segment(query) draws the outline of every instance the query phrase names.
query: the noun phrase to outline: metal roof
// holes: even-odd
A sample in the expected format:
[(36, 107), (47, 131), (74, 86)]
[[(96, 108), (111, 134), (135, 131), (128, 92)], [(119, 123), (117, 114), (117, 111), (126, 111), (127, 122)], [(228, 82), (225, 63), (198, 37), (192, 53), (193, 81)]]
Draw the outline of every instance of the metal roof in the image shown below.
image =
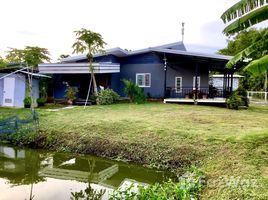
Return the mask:
[[(144, 53), (155, 52), (159, 52), (172, 54), (179, 55), (190, 56), (206, 58), (209, 58), (223, 60), (229, 61), (232, 57), (230, 56), (221, 55), (215, 54), (211, 54), (196, 52), (191, 52), (186, 50), (184, 45), (183, 42), (175, 42), (177, 43), (172, 43), (159, 46), (151, 47), (133, 51), (127, 51), (118, 47), (106, 50), (106, 54), (95, 54), (94, 57), (98, 57), (106, 55), (113, 55), (119, 57), (124, 57), (141, 54)], [(86, 54), (82, 54), (82, 55), (73, 56), (60, 60), (63, 62), (72, 62), (86, 59)], [(184, 50), (173, 49), (175, 46), (179, 47), (179, 46)]]

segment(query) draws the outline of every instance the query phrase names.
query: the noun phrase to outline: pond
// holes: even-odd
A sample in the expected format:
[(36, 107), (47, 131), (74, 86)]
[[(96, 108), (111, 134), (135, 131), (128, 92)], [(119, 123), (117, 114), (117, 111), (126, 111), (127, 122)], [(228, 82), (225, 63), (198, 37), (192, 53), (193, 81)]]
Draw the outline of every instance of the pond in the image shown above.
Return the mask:
[(92, 156), (78, 154), (64, 153), (60, 153), (48, 151), (16, 147), (4, 144), (0, 144), (0, 200), (33, 199), (41, 200), (52, 199), (71, 199), (81, 191), (84, 192), (90, 190), (98, 192), (101, 190), (105, 191), (102, 199), (108, 199), (114, 189), (123, 188), (133, 183), (142, 185), (151, 184), (157, 182), (161, 182), (172, 176), (169, 172), (154, 170), (123, 162), (118, 162)]

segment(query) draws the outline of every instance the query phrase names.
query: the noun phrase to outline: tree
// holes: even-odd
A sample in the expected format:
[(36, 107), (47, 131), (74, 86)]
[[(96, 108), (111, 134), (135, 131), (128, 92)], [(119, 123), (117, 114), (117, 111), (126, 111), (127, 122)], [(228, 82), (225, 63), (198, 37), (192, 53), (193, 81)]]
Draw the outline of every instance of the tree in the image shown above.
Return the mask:
[(0, 56), (0, 68), (3, 68), (7, 66), (7, 63), (5, 59)]
[(73, 47), (73, 53), (82, 53), (87, 52), (86, 56), (89, 63), (89, 70), (91, 74), (91, 79), (89, 85), (88, 93), (85, 106), (88, 100), (91, 87), (91, 82), (93, 82), (93, 92), (97, 97), (97, 86), (95, 76), (94, 74), (93, 59), (94, 54), (99, 53), (105, 53), (104, 49), (104, 45), (106, 45), (101, 35), (101, 34), (82, 28), (82, 29), (75, 31), (74, 32), (76, 36), (76, 40), (72, 47)]
[[(227, 36), (235, 34), (240, 32), (252, 26), (268, 19), (268, 0), (241, 0), (231, 7), (222, 14), (221, 19), (225, 22), (223, 23), (231, 22), (223, 31)], [(266, 89), (267, 84), (268, 58), (267, 60), (266, 56), (268, 52), (267, 50), (268, 42), (268, 29), (261, 31), (260, 36), (255, 41), (240, 52), (235, 55), (233, 59), (230, 60), (227, 64), (227, 68), (232, 68), (239, 64), (243, 63), (245, 60), (253, 62), (255, 63), (250, 63), (243, 69), (255, 74), (259, 74), (266, 73), (265, 90), (266, 92), (267, 88)]]
[(8, 62), (19, 63), (26, 66), (27, 67), (28, 77), (28, 86), (29, 92), (31, 99), (31, 109), (33, 109), (34, 103), (32, 85), (33, 75), (29, 72), (32, 72), (37, 69), (39, 63), (45, 62), (46, 61), (50, 62), (49, 52), (46, 48), (42, 48), (34, 46), (27, 46), (23, 49), (9, 48), (11, 49), (6, 52), (8, 53), (6, 57), (6, 58)]
[[(220, 49), (219, 52), (220, 54), (234, 56), (245, 49), (259, 39), (265, 31), (266, 29), (259, 30), (253, 29), (248, 29), (250, 30), (245, 30), (238, 33), (235, 37), (228, 39), (228, 43), (226, 48)], [(245, 89), (256, 90), (261, 90), (263, 87), (265, 81), (265, 77), (264, 74), (254, 74), (249, 72), (249, 70), (240, 70), (240, 72), (245, 78), (239, 83), (243, 83), (242, 84)], [(265, 51), (265, 46), (262, 42), (260, 47), (259, 45), (259, 47), (260, 51), (256, 51), (250, 56), (254, 59), (261, 57), (261, 52)]]
[(260, 34), (258, 30), (252, 28), (252, 29), (241, 31), (240, 33), (233, 37), (228, 39), (227, 42), (228, 42), (227, 47), (219, 50), (219, 53), (223, 55), (227, 55), (234, 56), (249, 46), (256, 41), (259, 35)]

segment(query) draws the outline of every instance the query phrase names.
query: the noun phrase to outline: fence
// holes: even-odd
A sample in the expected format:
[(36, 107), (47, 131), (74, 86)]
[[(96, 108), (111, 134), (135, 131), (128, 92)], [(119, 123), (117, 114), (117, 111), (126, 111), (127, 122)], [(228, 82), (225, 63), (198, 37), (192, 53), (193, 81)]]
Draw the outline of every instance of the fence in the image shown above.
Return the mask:
[(225, 93), (222, 88), (214, 88), (202, 87), (197, 90), (197, 91), (191, 87), (185, 87), (181, 88), (178, 92), (178, 89), (173, 87), (167, 87), (166, 90), (166, 98), (193, 98), (196, 94), (197, 96), (197, 98), (200, 99), (205, 98), (203, 99), (212, 98), (221, 98), (225, 97)]
[(39, 119), (37, 114), (34, 110), (29, 118), (21, 119), (17, 116), (13, 116), (5, 119), (0, 119), (0, 134), (3, 133), (15, 133), (21, 131), (35, 131), (38, 129), (39, 125)]
[(268, 92), (256, 91), (248, 91), (247, 93), (248, 99), (251, 101), (249, 102), (256, 103), (268, 103)]

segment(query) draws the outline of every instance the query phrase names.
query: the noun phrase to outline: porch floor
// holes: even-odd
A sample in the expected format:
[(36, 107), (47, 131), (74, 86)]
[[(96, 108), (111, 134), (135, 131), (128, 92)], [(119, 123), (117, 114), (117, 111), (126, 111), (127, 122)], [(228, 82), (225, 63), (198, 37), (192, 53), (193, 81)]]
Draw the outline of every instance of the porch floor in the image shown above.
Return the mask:
[[(225, 104), (226, 100), (226, 98), (212, 98), (208, 99), (197, 99), (196, 102), (199, 103), (216, 104)], [(177, 98), (166, 98), (165, 100), (164, 98), (164, 103), (194, 103), (194, 100), (193, 99)]]

